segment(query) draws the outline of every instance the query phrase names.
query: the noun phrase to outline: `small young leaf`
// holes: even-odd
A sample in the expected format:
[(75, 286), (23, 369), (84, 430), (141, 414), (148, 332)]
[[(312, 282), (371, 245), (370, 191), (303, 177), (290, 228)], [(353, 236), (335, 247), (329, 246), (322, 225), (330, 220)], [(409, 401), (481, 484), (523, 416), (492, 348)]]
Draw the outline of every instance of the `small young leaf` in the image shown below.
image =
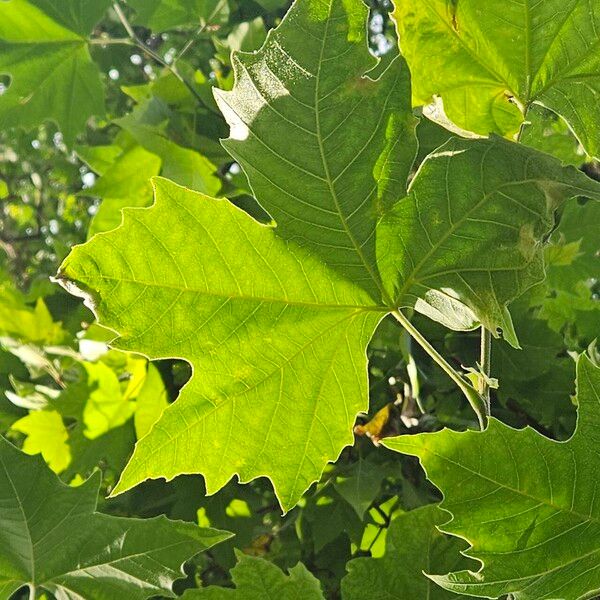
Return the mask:
[(431, 577), (447, 590), (478, 597), (493, 598), (511, 593), (516, 600), (535, 600), (555, 598), (574, 600), (593, 597), (600, 587), (600, 504), (597, 500), (600, 494), (598, 446), (600, 442), (600, 370), (584, 354), (579, 360), (577, 370), (577, 393), (579, 412), (577, 430), (571, 439), (563, 443), (550, 440), (531, 429), (517, 431), (492, 418), (486, 431), (460, 433), (448, 430), (435, 433), (404, 436), (386, 440), (385, 445), (394, 450), (419, 457), (430, 479), (444, 494), (442, 505), (454, 517), (442, 528), (449, 533), (462, 537), (472, 544), (467, 555), (482, 562), (479, 572), (463, 571)]
[(60, 598), (124, 598), (139, 600), (158, 595), (172, 597), (172, 582), (183, 576), (181, 564), (194, 555), (229, 537), (227, 533), (161, 517), (143, 520), (108, 516), (95, 512), (100, 477), (94, 476), (75, 489), (62, 484), (39, 457), (29, 457), (0, 437), (0, 599), (8, 600), (14, 592), (26, 585), (47, 591)]

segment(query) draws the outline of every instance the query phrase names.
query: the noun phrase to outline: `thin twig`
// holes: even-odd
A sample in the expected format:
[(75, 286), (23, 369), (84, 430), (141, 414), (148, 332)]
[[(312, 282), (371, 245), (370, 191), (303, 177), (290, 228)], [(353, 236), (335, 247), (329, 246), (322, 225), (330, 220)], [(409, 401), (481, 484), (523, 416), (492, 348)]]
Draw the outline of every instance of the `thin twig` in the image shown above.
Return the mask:
[(485, 403), (486, 416), (491, 416), (491, 406), (489, 380), (491, 371), (492, 336), (490, 331), (483, 326), (481, 328), (480, 355), (480, 366), (481, 372), (479, 378), (479, 391)]
[(118, 3), (114, 2), (113, 8), (121, 23), (135, 46), (152, 59), (171, 72), (180, 82), (186, 86), (199, 103), (204, 105), (204, 101), (195, 89), (177, 70), (174, 66), (168, 63), (158, 54), (150, 48), (138, 37)]
[(220, 11), (223, 7), (227, 0), (221, 0), (217, 5), (211, 14), (205, 22), (201, 24), (197, 30), (188, 40), (184, 46), (178, 54), (174, 57), (173, 61), (173, 65), (184, 56), (191, 47), (199, 36), (210, 27), (212, 26), (212, 21)]

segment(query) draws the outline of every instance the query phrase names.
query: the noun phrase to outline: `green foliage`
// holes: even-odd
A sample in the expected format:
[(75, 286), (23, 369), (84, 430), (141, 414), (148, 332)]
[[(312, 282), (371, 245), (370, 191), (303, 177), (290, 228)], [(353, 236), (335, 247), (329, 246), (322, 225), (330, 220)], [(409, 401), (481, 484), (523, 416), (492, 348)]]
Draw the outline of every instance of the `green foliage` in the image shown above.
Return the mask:
[(17, 126), (31, 128), (51, 118), (60, 127), (67, 145), (71, 145), (88, 118), (93, 115), (102, 116), (105, 112), (104, 91), (97, 66), (91, 60), (86, 39), (91, 30), (110, 4), (109, 0), (65, 0), (66, 10), (61, 10), (48, 0), (11, 0), (0, 5), (0, 73), (10, 75), (10, 86), (0, 99), (0, 124), (1, 128)]
[(493, 419), (484, 433), (443, 431), (438, 433), (394, 438), (385, 442), (389, 448), (419, 456), (428, 476), (445, 493), (442, 507), (452, 513), (452, 520), (443, 527), (445, 531), (464, 538), (471, 544), (468, 555), (484, 563), (479, 571), (461, 571), (444, 576), (437, 576), (433, 579), (448, 590), (483, 597), (496, 597), (509, 593), (519, 600), (560, 597), (568, 600), (589, 597), (600, 586), (596, 556), (598, 552), (598, 510), (595, 500), (597, 493), (596, 472), (598, 468), (596, 451), (600, 405), (600, 369), (584, 356), (579, 359), (577, 374), (577, 398), (579, 414), (577, 429), (570, 441), (560, 443), (549, 440), (530, 429), (517, 431)]
[(412, 182), (408, 198), (398, 203), (381, 221), (378, 230), (379, 269), (388, 292), (398, 306), (410, 306), (453, 329), (470, 329), (479, 322), (495, 334), (500, 327), (505, 339), (515, 347), (518, 343), (511, 320), (506, 305), (544, 278), (543, 253), (540, 243), (553, 227), (554, 213), (566, 198), (582, 195), (600, 199), (600, 185), (574, 169), (564, 168), (558, 160), (497, 138), (482, 141), (451, 140), (426, 159)]
[(0, 541), (0, 598), (7, 599), (18, 589), (25, 585), (51, 592), (58, 597), (108, 598), (122, 595), (140, 600), (160, 593), (170, 597), (173, 581), (181, 577), (181, 564), (191, 556), (227, 538), (227, 533), (212, 529), (203, 529), (191, 524), (169, 521), (163, 517), (152, 520), (118, 518), (95, 513), (99, 479), (96, 475), (78, 487), (69, 487), (59, 482), (41, 459), (26, 457), (3, 438), (0, 442)]
[(414, 105), (428, 104), (436, 96), (441, 97), (447, 117), (461, 128), (484, 135), (491, 133), (516, 134), (530, 105), (538, 104), (553, 110), (567, 121), (589, 154), (596, 156), (600, 153), (600, 123), (595, 109), (600, 88), (599, 68), (600, 58), (595, 41), (595, 32), (600, 25), (600, 13), (596, 4), (587, 0), (554, 0), (532, 4), (527, 0), (507, 4), (501, 0), (491, 0), (484, 6), (476, 0), (449, 2), (445, 0), (409, 0), (397, 4), (394, 16), (399, 28), (400, 45), (413, 73)]
[(236, 589), (226, 589), (213, 586), (186, 592), (183, 597), (187, 600), (201, 599), (216, 600), (236, 599), (245, 600), (262, 600), (269, 597), (284, 598), (291, 600), (323, 600), (323, 596), (317, 579), (307, 571), (303, 565), (299, 564), (289, 570), (289, 575), (285, 575), (274, 565), (262, 559), (249, 557), (242, 554), (238, 556), (239, 561), (232, 571), (232, 576)]
[(384, 0), (235, 0), (8, 0), (0, 3), (0, 442), (0, 598), (164, 598), (457, 598), (460, 594), (527, 599), (580, 600), (598, 594), (595, 474), (600, 313), (600, 185), (598, 97), (597, 0), (487, 2), (429, 0), (396, 2)]
[(459, 597), (442, 589), (429, 580), (420, 576), (424, 572), (429, 572), (432, 565), (444, 569), (452, 570), (459, 566), (468, 566), (469, 561), (459, 554), (459, 550), (464, 549), (464, 544), (459, 539), (446, 536), (435, 527), (446, 521), (446, 514), (435, 505), (429, 505), (401, 515), (394, 519), (387, 532), (385, 554), (380, 558), (359, 558), (348, 562), (348, 574), (342, 581), (342, 592), (344, 600), (359, 600), (368, 596), (371, 600), (402, 600), (408, 597), (428, 598), (434, 600), (439, 600)]
[[(195, 377), (139, 445), (115, 492), (122, 492), (148, 478), (172, 478), (183, 472), (200, 472), (205, 476), (209, 493), (219, 490), (236, 472), (243, 481), (269, 474), (285, 508), (291, 508), (313, 481), (317, 481), (328, 460), (335, 460), (344, 445), (352, 442), (351, 431), (355, 413), (366, 408), (367, 385), (364, 353), (368, 340), (385, 309), (378, 308), (366, 292), (336, 274), (301, 247), (277, 238), (275, 229), (260, 225), (231, 204), (187, 191), (164, 180), (155, 180), (156, 202), (148, 211), (125, 210), (124, 227), (93, 239), (73, 252), (61, 268), (61, 279), (77, 281), (77, 285), (101, 299), (95, 308), (103, 323), (126, 333), (115, 343), (123, 350), (142, 350), (154, 359), (177, 355), (189, 360), (202, 377)], [(330, 401), (335, 396), (346, 406), (341, 412)], [(261, 436), (249, 437), (246, 431), (263, 431)], [(178, 223), (188, 221), (187, 231), (177, 228)], [(260, 402), (264, 411), (255, 410)]]

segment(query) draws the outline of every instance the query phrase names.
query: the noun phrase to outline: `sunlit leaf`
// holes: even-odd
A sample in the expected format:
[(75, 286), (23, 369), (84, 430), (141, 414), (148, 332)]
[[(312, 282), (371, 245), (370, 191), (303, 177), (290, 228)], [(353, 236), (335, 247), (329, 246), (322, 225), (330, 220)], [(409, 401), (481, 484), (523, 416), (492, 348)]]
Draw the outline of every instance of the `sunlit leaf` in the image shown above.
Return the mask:
[(463, 129), (485, 135), (489, 133), (514, 134), (519, 130), (523, 115), (532, 104), (539, 104), (551, 109), (566, 119), (590, 155), (600, 154), (600, 120), (596, 109), (600, 95), (600, 55), (597, 44), (597, 32), (600, 27), (600, 8), (594, 0), (546, 0), (542, 2), (490, 0), (483, 3), (478, 0), (406, 0), (396, 3), (394, 15), (398, 25), (401, 49), (411, 68), (415, 104), (428, 104), (436, 95), (442, 98), (447, 116)]

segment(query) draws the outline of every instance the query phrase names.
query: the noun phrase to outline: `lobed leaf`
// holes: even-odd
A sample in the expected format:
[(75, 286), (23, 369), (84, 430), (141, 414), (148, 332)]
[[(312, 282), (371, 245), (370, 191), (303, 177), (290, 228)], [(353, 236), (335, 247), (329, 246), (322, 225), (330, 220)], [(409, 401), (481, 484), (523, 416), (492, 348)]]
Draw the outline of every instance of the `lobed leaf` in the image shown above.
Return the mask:
[(98, 300), (96, 310), (101, 320), (121, 333), (115, 344), (122, 349), (141, 349), (152, 358), (181, 357), (191, 362), (195, 374), (176, 402), (168, 407), (148, 435), (140, 440), (115, 492), (120, 493), (146, 479), (164, 477), (171, 479), (181, 473), (203, 473), (209, 493), (219, 490), (235, 473), (244, 481), (268, 474), (284, 507), (292, 507), (329, 460), (336, 459), (344, 445), (352, 443), (352, 426), (356, 413), (367, 408), (367, 382), (365, 348), (378, 322), (388, 309), (375, 305), (366, 291), (345, 280), (302, 247), (278, 238), (275, 228), (261, 225), (226, 200), (217, 200), (181, 188), (165, 180), (156, 179), (156, 203), (151, 209), (125, 209), (122, 227), (96, 236), (85, 245), (75, 248), (61, 269), (61, 277), (72, 280)]
[(403, 514), (394, 519), (387, 530), (384, 556), (380, 558), (360, 558), (349, 561), (347, 565), (348, 574), (342, 579), (342, 600), (404, 600), (408, 598), (426, 598), (430, 600), (442, 600), (458, 597), (454, 593), (443, 590), (426, 577), (423, 573), (438, 569), (453, 569), (459, 566), (468, 566), (469, 561), (458, 552), (465, 546), (463, 541), (442, 534), (436, 527), (446, 520), (447, 514), (436, 505), (428, 505)]
[(60, 598), (107, 598), (124, 597), (139, 600), (158, 595), (173, 597), (172, 583), (183, 576), (182, 563), (194, 555), (229, 537), (227, 533), (161, 517), (143, 520), (108, 516), (95, 512), (100, 477), (93, 476), (76, 489), (62, 484), (39, 457), (27, 457), (4, 439), (0, 439), (0, 599), (9, 600), (14, 592), (27, 585), (34, 589), (42, 589)]
[(568, 198), (581, 195), (600, 200), (600, 185), (572, 167), (563, 167), (557, 159), (497, 137), (485, 140), (451, 139), (423, 162), (410, 187), (408, 197), (398, 203), (379, 223), (377, 235), (379, 269), (389, 295), (393, 297), (397, 306), (410, 306), (453, 329), (471, 329), (480, 322), (495, 334), (500, 327), (505, 339), (515, 347), (518, 343), (507, 305), (529, 288), (544, 279), (543, 242), (555, 225), (554, 211)]
[(396, 3), (394, 17), (398, 25), (401, 49), (413, 73), (413, 100), (416, 105), (429, 104), (434, 97), (441, 97), (447, 116), (461, 128), (484, 135), (493, 132), (508, 135), (517, 133), (529, 106), (538, 104), (553, 110), (567, 121), (589, 154), (598, 156), (600, 152), (600, 122), (596, 109), (600, 95), (600, 54), (598, 40), (600, 25), (600, 6), (596, 0), (547, 0), (536, 2), (529, 0), (489, 0), (484, 3), (477, 0), (403, 0)]
[(86, 121), (93, 115), (105, 115), (104, 89), (97, 66), (92, 62), (87, 45), (87, 36), (110, 4), (110, 0), (66, 0), (59, 5), (51, 0), (11, 0), (0, 3), (0, 74), (11, 76), (7, 91), (0, 95), (0, 128), (20, 127), (31, 128), (39, 125), (48, 119), (57, 123), (67, 145), (71, 146), (77, 134), (84, 129)]
[(214, 586), (186, 591), (182, 598), (186, 600), (263, 600), (267, 598), (281, 598), (287, 600), (325, 600), (319, 582), (301, 562), (289, 570), (289, 575), (285, 575), (277, 566), (263, 559), (248, 556), (238, 552), (238, 561), (231, 571), (233, 581), (236, 587), (232, 589)]
[(394, 450), (419, 457), (430, 479), (444, 494), (443, 508), (452, 513), (452, 520), (443, 526), (443, 531), (465, 538), (472, 546), (465, 554), (483, 563), (479, 571), (460, 571), (431, 578), (441, 586), (457, 593), (493, 599), (511, 593), (516, 600), (575, 600), (595, 596), (600, 588), (600, 505), (597, 501), (599, 486), (597, 475), (599, 464), (597, 447), (600, 442), (600, 369), (584, 355), (579, 358), (577, 369), (577, 394), (579, 414), (576, 432), (568, 442), (551, 441), (529, 428), (517, 431), (492, 418), (486, 431), (460, 433), (448, 430), (435, 433), (385, 439), (385, 445)]

